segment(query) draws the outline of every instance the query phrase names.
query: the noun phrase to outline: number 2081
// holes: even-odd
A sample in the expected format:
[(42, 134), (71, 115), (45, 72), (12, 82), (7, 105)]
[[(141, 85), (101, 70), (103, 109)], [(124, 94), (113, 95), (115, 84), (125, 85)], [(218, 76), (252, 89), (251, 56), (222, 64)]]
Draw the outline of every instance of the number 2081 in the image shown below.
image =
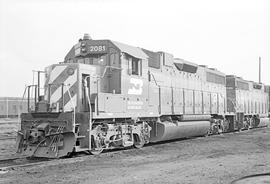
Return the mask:
[(104, 46), (90, 46), (89, 49), (90, 52), (99, 52), (106, 51), (106, 47)]

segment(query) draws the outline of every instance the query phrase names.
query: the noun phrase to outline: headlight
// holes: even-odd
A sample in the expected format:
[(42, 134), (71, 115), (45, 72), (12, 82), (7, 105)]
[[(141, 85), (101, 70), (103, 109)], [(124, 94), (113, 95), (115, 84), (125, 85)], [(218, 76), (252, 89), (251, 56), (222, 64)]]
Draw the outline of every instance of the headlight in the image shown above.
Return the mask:
[(69, 68), (67, 71), (68, 76), (69, 75), (73, 75), (74, 73), (74, 69), (73, 68)]

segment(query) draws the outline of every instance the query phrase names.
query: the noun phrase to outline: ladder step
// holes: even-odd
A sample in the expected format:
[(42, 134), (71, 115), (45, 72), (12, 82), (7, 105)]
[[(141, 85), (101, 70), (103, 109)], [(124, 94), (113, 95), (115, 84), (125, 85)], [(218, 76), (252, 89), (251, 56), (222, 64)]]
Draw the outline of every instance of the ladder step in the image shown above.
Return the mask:
[(82, 138), (86, 138), (85, 137), (84, 135), (79, 135), (75, 137), (78, 139)]
[(83, 151), (88, 151), (90, 149), (88, 148), (82, 148), (79, 146), (75, 146), (75, 150), (76, 152)]
[(132, 146), (133, 144), (133, 142), (131, 141), (125, 141), (123, 145), (125, 147)]

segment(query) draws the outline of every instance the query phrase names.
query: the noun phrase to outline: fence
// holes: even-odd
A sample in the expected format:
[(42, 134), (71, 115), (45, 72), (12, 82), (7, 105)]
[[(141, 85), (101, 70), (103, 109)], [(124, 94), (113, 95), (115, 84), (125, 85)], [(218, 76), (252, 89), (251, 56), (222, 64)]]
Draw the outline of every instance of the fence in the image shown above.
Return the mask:
[[(6, 118), (17, 117), (22, 113), (27, 112), (27, 99), (17, 98), (19, 97), (0, 97), (0, 118)], [(33, 102), (33, 100), (31, 100), (31, 105)]]

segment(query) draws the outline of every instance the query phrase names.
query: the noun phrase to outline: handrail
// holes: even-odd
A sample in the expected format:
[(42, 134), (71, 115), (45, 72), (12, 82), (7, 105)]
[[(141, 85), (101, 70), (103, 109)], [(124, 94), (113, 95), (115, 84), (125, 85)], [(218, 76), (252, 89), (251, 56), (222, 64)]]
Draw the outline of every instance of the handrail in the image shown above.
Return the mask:
[(154, 74), (149, 71), (150, 76), (152, 76), (156, 85), (159, 87), (161, 86), (159, 85), (158, 85), (154, 75), (152, 75)]
[[(27, 109), (29, 113), (30, 111), (30, 89), (33, 87), (35, 87), (35, 109), (37, 104), (37, 100), (36, 97), (37, 99), (36, 93), (37, 85), (28, 85), (30, 86), (26, 86), (24, 94), (25, 95), (27, 89), (28, 96), (27, 99)], [(24, 99), (24, 96), (23, 97)]]
[(86, 88), (87, 84), (87, 80), (89, 77), (89, 87), (87, 95), (87, 97), (89, 108), (89, 150), (91, 150), (91, 139), (92, 123), (92, 114), (91, 114), (92, 112), (90, 98), (90, 75), (86, 76), (84, 79), (84, 84)]
[(20, 119), (21, 112), (20, 109), (21, 111), (20, 107), (22, 106), (25, 96), (27, 88), (27, 85), (24, 90), (24, 92), (21, 100), (20, 105), (18, 109), (18, 118), (19, 128), (19, 132), (21, 130)]

